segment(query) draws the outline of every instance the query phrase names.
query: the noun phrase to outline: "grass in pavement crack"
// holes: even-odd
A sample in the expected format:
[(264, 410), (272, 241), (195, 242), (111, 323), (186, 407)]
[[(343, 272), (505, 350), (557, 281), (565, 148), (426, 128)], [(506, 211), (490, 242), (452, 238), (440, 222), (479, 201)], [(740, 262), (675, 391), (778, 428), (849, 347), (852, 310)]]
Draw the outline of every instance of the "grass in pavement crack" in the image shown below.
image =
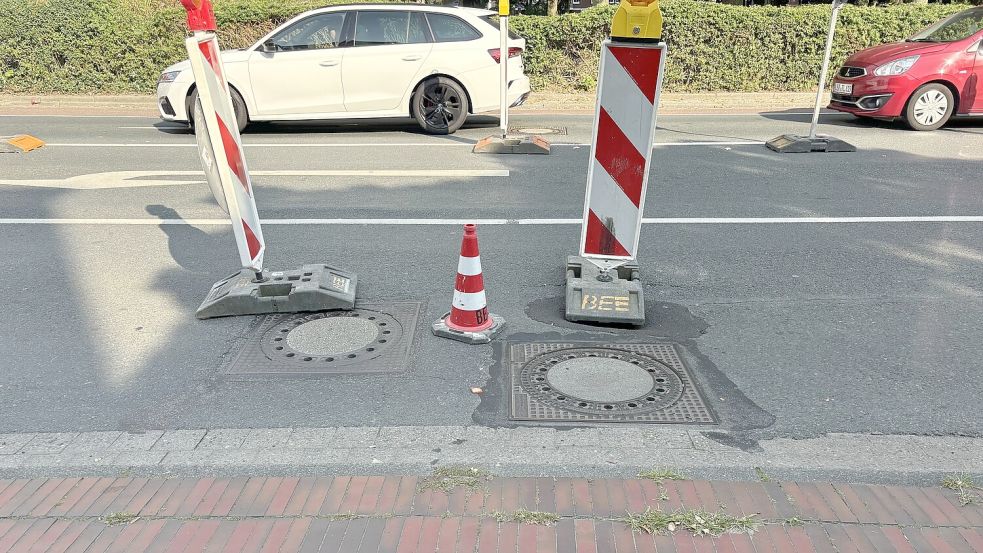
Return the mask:
[(536, 524), (550, 526), (560, 520), (560, 516), (554, 513), (531, 511), (523, 509), (519, 509), (510, 513), (495, 511), (491, 513), (491, 517), (498, 522), (514, 522), (526, 524)]
[(718, 536), (725, 533), (752, 533), (761, 523), (752, 515), (741, 517), (736, 517), (724, 512), (709, 512), (702, 510), (679, 510), (671, 512), (666, 512), (649, 508), (641, 514), (631, 513), (619, 520), (637, 532), (645, 532), (651, 534), (668, 534), (684, 528), (694, 535), (703, 535)]
[(118, 525), (129, 524), (139, 519), (138, 515), (122, 512), (116, 512), (102, 518), (102, 521), (108, 526), (114, 526)]
[(448, 494), (460, 486), (472, 490), (476, 490), (491, 478), (488, 472), (472, 467), (437, 467), (433, 473), (419, 484), (419, 490), (438, 490)]
[(966, 506), (977, 503), (980, 498), (980, 490), (983, 489), (976, 485), (972, 478), (967, 475), (957, 475), (953, 476), (948, 476), (944, 477), (941, 483), (941, 487), (955, 491), (961, 506)]
[(686, 480), (687, 477), (672, 469), (668, 468), (662, 468), (660, 469), (655, 469), (639, 473), (638, 477), (640, 478), (652, 480), (656, 482), (661, 483), (666, 480)]

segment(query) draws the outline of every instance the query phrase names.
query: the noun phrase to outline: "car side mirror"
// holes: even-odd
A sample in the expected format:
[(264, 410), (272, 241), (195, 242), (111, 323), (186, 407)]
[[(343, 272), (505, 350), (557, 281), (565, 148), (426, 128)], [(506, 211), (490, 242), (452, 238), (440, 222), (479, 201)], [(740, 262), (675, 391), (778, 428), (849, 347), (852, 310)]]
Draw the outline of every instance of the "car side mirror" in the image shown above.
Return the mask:
[(272, 53), (276, 51), (277, 47), (273, 39), (269, 39), (262, 44), (260, 50), (264, 53)]

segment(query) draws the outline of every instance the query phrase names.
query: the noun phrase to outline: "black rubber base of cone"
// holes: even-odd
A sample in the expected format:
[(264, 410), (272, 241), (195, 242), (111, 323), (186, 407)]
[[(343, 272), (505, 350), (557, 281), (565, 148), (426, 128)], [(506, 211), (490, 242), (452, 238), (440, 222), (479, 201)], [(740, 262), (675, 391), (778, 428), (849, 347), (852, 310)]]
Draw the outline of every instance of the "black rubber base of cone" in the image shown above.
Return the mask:
[(495, 314), (490, 314), (493, 324), (487, 329), (480, 331), (459, 331), (448, 326), (446, 321), (450, 315), (449, 312), (440, 319), (433, 323), (432, 329), (435, 336), (448, 338), (470, 344), (486, 344), (491, 342), (494, 337), (502, 331), (505, 325), (505, 319)]

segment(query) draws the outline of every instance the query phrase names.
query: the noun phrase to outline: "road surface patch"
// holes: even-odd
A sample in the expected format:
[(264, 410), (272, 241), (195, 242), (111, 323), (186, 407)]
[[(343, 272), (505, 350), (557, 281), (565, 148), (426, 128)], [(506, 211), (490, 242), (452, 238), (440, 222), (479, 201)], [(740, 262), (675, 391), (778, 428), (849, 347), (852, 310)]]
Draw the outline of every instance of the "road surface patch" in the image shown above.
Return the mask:
[(586, 421), (653, 423), (715, 424), (716, 419), (672, 343), (645, 343), (623, 344), (555, 342), (510, 343), (507, 348), (507, 368), (511, 385), (510, 416), (511, 420), (565, 422)]

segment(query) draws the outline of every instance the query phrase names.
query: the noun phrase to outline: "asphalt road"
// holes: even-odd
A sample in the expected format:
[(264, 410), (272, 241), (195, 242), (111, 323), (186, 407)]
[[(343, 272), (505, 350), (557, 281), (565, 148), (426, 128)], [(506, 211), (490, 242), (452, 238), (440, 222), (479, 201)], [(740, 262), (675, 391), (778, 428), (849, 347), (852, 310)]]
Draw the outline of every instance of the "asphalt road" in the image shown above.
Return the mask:
[[(680, 343), (685, 359), (719, 415), (722, 438), (744, 443), (762, 438), (814, 436), (832, 432), (983, 436), (983, 379), (978, 376), (983, 347), (983, 221), (926, 221), (920, 217), (983, 215), (980, 175), (982, 126), (977, 120), (932, 133), (913, 133), (890, 123), (863, 124), (839, 115), (825, 116), (823, 131), (855, 143), (861, 151), (849, 154), (778, 155), (758, 143), (785, 132), (806, 131), (808, 114), (761, 114), (661, 117), (645, 217), (662, 220), (643, 226), (640, 256), (650, 324), (641, 330), (598, 329), (562, 321), (563, 259), (577, 249), (590, 136), (590, 116), (524, 114), (513, 121), (520, 128), (558, 127), (550, 157), (478, 157), (469, 151), (474, 141), (493, 132), (496, 120), (482, 117), (453, 137), (422, 136), (406, 121), (365, 124), (262, 126), (244, 136), (258, 200), (268, 244), (267, 264), (277, 269), (325, 261), (358, 272), (360, 301), (417, 301), (425, 303), (407, 373), (298, 380), (230, 380), (220, 370), (242, 345), (252, 318), (197, 321), (192, 314), (211, 284), (238, 266), (230, 230), (198, 176), (199, 164), (190, 134), (148, 118), (0, 117), (0, 135), (30, 132), (50, 145), (29, 154), (0, 156), (0, 326), (0, 432), (316, 426), (509, 424), (496, 394), (473, 396), (470, 386), (501, 389), (496, 346), (468, 346), (433, 337), (426, 326), (449, 308), (460, 237), (459, 219), (506, 219), (478, 228), (491, 309), (509, 321), (504, 340), (558, 338), (640, 341), (666, 337)], [(789, 217), (895, 217), (888, 221), (785, 222)], [(403, 174), (409, 171), (457, 171), (456, 176)], [(310, 171), (364, 172), (329, 176)]]

